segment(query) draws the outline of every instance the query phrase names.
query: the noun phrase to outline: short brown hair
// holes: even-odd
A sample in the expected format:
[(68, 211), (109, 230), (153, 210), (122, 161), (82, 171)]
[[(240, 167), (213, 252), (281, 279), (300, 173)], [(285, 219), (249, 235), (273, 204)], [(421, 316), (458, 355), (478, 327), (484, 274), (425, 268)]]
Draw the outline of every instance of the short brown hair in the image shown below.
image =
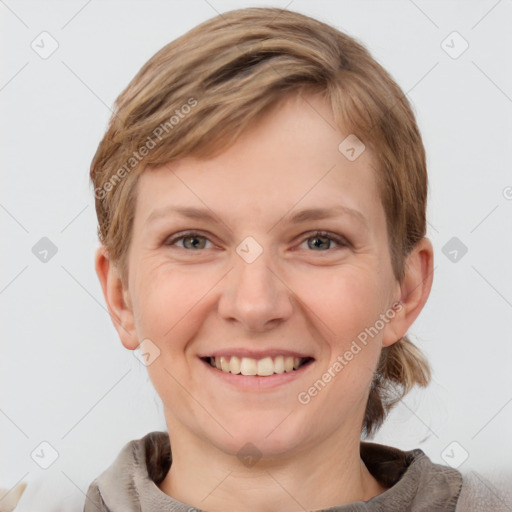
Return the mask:
[[(321, 94), (331, 107), (337, 124), (358, 137), (373, 154), (376, 164), (376, 173), (386, 218), (390, 252), (394, 275), (399, 281), (403, 280), (405, 260), (411, 250), (426, 234), (427, 173), (424, 147), (410, 104), (402, 91), (384, 68), (374, 60), (364, 46), (351, 37), (322, 22), (299, 13), (273, 8), (246, 8), (228, 12), (206, 21), (164, 47), (147, 62), (116, 100), (114, 113), (91, 164), (90, 175), (95, 191), (99, 239), (118, 268), (123, 282), (127, 283), (127, 257), (134, 217), (138, 176), (144, 171), (184, 157), (210, 158), (230, 147), (242, 131), (288, 95), (312, 92)], [(368, 438), (380, 427), (390, 409), (415, 385), (426, 386), (430, 380), (430, 367), (424, 355), (406, 336), (390, 346), (383, 348), (370, 391), (361, 432)]]

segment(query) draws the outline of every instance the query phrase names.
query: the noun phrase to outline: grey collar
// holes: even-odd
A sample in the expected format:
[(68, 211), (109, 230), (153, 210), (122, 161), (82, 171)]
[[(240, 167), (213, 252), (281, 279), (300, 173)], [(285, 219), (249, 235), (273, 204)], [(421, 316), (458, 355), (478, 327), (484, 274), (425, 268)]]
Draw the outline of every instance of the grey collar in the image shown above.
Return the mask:
[[(421, 449), (406, 451), (375, 443), (361, 441), (360, 454), (365, 464), (374, 477), (387, 487), (386, 491), (366, 501), (360, 501), (327, 509), (330, 512), (357, 512), (376, 511), (411, 512), (454, 512), (462, 484), (462, 476), (460, 472), (447, 466), (432, 463)], [(158, 485), (165, 477), (171, 465), (172, 459), (168, 432), (154, 431), (141, 438), (127, 443), (111, 466), (100, 475), (89, 487), (84, 512), (111, 511), (136, 512), (189, 512), (198, 510), (171, 497), (161, 491)]]

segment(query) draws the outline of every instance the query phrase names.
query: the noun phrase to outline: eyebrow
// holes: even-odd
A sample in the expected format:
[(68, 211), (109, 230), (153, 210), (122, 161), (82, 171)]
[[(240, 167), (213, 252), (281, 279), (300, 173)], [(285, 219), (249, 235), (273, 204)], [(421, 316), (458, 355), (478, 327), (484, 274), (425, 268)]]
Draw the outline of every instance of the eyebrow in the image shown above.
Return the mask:
[[(329, 208), (313, 208), (305, 209), (295, 213), (290, 217), (288, 213), (277, 222), (280, 222), (287, 217), (289, 217), (288, 222), (295, 224), (301, 223), (312, 220), (321, 220), (346, 215), (350, 216), (366, 227), (369, 226), (368, 220), (360, 211), (341, 205), (336, 205), (335, 207)], [(152, 211), (145, 221), (145, 226), (154, 220), (174, 214), (184, 217), (197, 220), (206, 220), (218, 224), (222, 223), (219, 219), (211, 210), (193, 207), (167, 206)]]

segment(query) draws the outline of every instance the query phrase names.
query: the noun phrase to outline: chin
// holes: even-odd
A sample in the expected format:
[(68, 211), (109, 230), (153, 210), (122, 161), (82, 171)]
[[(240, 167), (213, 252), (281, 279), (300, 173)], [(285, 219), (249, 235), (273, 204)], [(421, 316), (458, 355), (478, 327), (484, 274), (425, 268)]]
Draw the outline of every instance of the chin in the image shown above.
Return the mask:
[(239, 457), (241, 452), (254, 450), (258, 456), (282, 456), (304, 444), (305, 427), (297, 422), (287, 422), (286, 418), (289, 413), (281, 410), (262, 413), (254, 411), (246, 412), (238, 416), (234, 415), (229, 422), (226, 429), (230, 433), (216, 431), (221, 434), (211, 441), (221, 450)]

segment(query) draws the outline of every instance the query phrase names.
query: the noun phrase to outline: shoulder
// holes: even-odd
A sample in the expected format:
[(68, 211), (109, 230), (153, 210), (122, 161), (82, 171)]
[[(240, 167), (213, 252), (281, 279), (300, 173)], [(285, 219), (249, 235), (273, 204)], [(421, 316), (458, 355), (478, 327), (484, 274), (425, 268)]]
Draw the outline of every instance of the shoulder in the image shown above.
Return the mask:
[(502, 470), (492, 472), (482, 473), (471, 471), (462, 474), (462, 485), (457, 504), (456, 512), (488, 511), (499, 512), (510, 512), (512, 509), (512, 470)]
[(136, 495), (139, 488), (151, 480), (157, 483), (162, 471), (162, 460), (170, 462), (169, 437), (167, 432), (154, 431), (139, 439), (132, 440), (125, 444), (111, 465), (100, 474), (89, 486), (86, 497), (84, 512), (110, 510), (110, 505), (114, 503), (126, 512), (139, 511), (138, 502)]

